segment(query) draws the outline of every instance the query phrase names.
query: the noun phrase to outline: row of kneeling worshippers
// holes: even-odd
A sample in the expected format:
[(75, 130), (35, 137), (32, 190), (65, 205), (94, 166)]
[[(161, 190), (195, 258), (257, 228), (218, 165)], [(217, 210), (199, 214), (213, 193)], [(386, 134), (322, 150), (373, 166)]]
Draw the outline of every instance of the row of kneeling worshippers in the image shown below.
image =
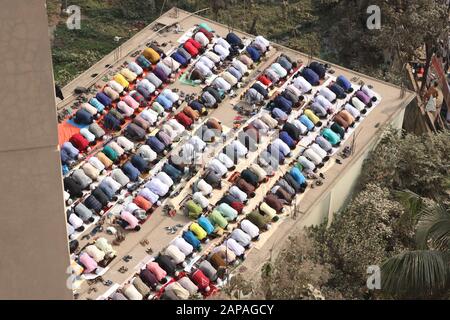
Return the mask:
[(174, 300), (187, 299), (195, 297), (208, 296), (217, 290), (216, 286), (222, 283), (228, 266), (236, 264), (238, 260), (243, 258), (245, 249), (249, 247), (251, 241), (256, 241), (259, 236), (259, 229), (245, 218), (223, 243), (215, 247), (191, 269), (186, 273), (186, 266), (196, 254), (196, 247), (192, 245), (185, 235), (176, 238), (163, 250), (159, 253), (153, 261), (149, 262), (128, 282), (122, 285), (120, 289), (109, 297), (114, 300), (138, 300), (156, 298)]
[[(79, 133), (70, 138), (70, 143), (81, 152), (89, 152), (92, 145), (104, 138), (107, 131), (120, 131), (127, 119), (132, 118), (135, 125), (133, 129), (140, 131), (137, 127), (145, 130), (155, 124), (156, 120), (167, 112), (173, 111), (175, 106), (181, 103), (178, 95), (169, 89), (159, 90), (164, 84), (169, 82), (169, 77), (179, 70), (180, 64), (171, 57), (165, 55), (162, 50), (152, 43), (134, 61), (127, 63), (127, 67), (123, 68), (106, 84), (104, 88), (80, 107), (73, 115), (73, 121), (82, 127)], [(64, 165), (71, 165), (79, 159), (78, 154), (62, 151), (61, 157)], [(138, 114), (142, 108), (146, 108), (154, 96), (156, 98), (145, 112)]]
[[(294, 61), (285, 54), (281, 54), (262, 74), (258, 76), (256, 80), (248, 90), (244, 94), (245, 101), (251, 104), (262, 105), (269, 97), (269, 91), (273, 86), (277, 85), (287, 78), (291, 74), (292, 74), (297, 67), (297, 62)], [(301, 92), (295, 88), (287, 88), (284, 95), (289, 95), (289, 100), (291, 100), (293, 104), (298, 104), (301, 100)]]
[[(255, 63), (259, 61), (262, 55), (266, 54), (269, 49), (269, 42), (261, 36), (256, 37), (254, 41), (248, 46), (244, 52), (239, 51), (245, 47), (242, 41), (235, 33), (229, 33), (225, 39), (221, 38), (216, 39), (211, 50), (206, 52), (197, 60), (190, 73), (190, 79), (204, 82), (214, 74), (215, 70), (225, 62), (229, 64), (223, 72), (212, 81), (212, 86), (225, 92), (230, 91), (233, 87), (237, 87), (244, 77), (249, 74), (249, 69), (253, 68)], [(257, 53), (252, 55), (251, 53)]]
[[(66, 191), (71, 199), (84, 199), (74, 204), (68, 211), (69, 235), (85, 230), (83, 224), (88, 224), (94, 221), (94, 214), (101, 215), (105, 208), (109, 207), (111, 203), (117, 201), (119, 195), (133, 190), (136, 183), (141, 183), (143, 178), (148, 179), (131, 204), (140, 207), (133, 210), (125, 210), (118, 223), (126, 229), (139, 230), (139, 221), (146, 221), (147, 213), (151, 213), (155, 206), (160, 206), (160, 199), (166, 196), (175, 184), (179, 183), (182, 178), (189, 170), (188, 165), (192, 163), (193, 157), (200, 157), (208, 145), (199, 136), (194, 135), (179, 148), (179, 153), (175, 152), (169, 158), (161, 167), (161, 171), (151, 178), (145, 177), (152, 165), (156, 163), (164, 148), (155, 148), (156, 142), (150, 138), (136, 150), (136, 144), (124, 137), (120, 137), (105, 146), (104, 150), (89, 158), (90, 159), (79, 169), (74, 170), (72, 174), (64, 178), (64, 186)], [(221, 128), (217, 120), (212, 118), (205, 123), (211, 128)], [(123, 148), (119, 152), (118, 148)], [(158, 137), (160, 132), (155, 135)]]
[(87, 245), (83, 248), (80, 251), (71, 262), (71, 266), (73, 271), (75, 275), (80, 276), (83, 274), (92, 274), (100, 271), (107, 266), (110, 261), (116, 257), (117, 253), (113, 248), (111, 244), (105, 238), (101, 237), (92, 243)]

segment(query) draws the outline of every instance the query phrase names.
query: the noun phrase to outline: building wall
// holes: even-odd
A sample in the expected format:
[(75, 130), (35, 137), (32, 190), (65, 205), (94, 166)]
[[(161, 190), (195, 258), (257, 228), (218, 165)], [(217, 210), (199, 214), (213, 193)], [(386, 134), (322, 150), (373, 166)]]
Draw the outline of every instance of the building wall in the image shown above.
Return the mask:
[(0, 214), (0, 299), (71, 299), (73, 293), (66, 287), (67, 271), (69, 259), (60, 159), (58, 148), (57, 129), (54, 84), (45, 0), (2, 0), (0, 14), (0, 68), (3, 80), (0, 89), (0, 106), (2, 113), (0, 120), (0, 197), (1, 201)]

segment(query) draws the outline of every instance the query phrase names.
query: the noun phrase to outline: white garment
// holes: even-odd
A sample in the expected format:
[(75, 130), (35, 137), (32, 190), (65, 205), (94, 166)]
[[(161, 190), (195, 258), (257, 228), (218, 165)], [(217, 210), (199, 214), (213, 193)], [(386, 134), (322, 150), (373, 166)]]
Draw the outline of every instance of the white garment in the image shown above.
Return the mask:
[(181, 237), (177, 237), (170, 243), (174, 245), (186, 256), (190, 255), (193, 251), (194, 250), (193, 246)]
[(258, 236), (259, 234), (259, 228), (247, 219), (245, 219), (241, 221), (240, 226), (241, 229), (248, 234), (249, 234), (252, 239)]
[(119, 136), (116, 141), (125, 151), (129, 151), (133, 149), (134, 147), (134, 143), (130, 141), (130, 140), (123, 136)]
[(235, 140), (230, 144), (236, 152), (239, 157), (243, 157), (248, 153), (248, 149), (239, 141), (237, 140)]
[(89, 158), (88, 162), (93, 166), (96, 168), (100, 171), (104, 170), (105, 168), (105, 166), (103, 164), (97, 157), (93, 156), (94, 157)]
[(179, 264), (185, 261), (186, 257), (184, 253), (176, 246), (171, 244), (165, 250), (165, 254), (172, 258), (172, 259), (175, 264)]
[(246, 249), (235, 240), (231, 238), (228, 238), (228, 239), (224, 241), (224, 243), (227, 247), (229, 249), (235, 253), (237, 255), (235, 256), (240, 256), (244, 254), (245, 250)]
[(215, 66), (215, 63), (210, 59), (206, 56), (203, 56), (199, 58), (198, 62), (200, 62), (207, 66), (208, 68), (212, 70)]
[(158, 115), (155, 111), (148, 109), (141, 111), (140, 116), (145, 120), (146, 120), (153, 125), (157, 121), (158, 117)]
[(299, 76), (293, 80), (293, 85), (296, 87), (304, 94), (312, 90), (312, 85), (305, 79), (301, 76)]
[(197, 153), (198, 152), (203, 152), (204, 148), (206, 147), (206, 143), (199, 137), (197, 136), (193, 136), (189, 141), (189, 143), (193, 145)]
[(251, 236), (246, 233), (242, 230), (238, 228), (235, 228), (231, 233), (231, 238), (237, 241), (240, 245), (244, 247), (248, 246), (251, 242)]
[(144, 189), (141, 189), (138, 195), (142, 196), (143, 197), (149, 201), (153, 204), (154, 204), (158, 201), (159, 197), (157, 194), (153, 193), (150, 189), (146, 188), (142, 188)]
[(234, 165), (234, 163), (232, 159), (228, 157), (225, 153), (221, 152), (217, 157), (218, 160), (228, 169), (232, 168)]
[(155, 176), (170, 188), (174, 183), (174, 182), (170, 177), (170, 176), (165, 173), (166, 172), (161, 171)]
[(218, 89), (222, 89), (221, 90), (227, 91), (231, 90), (231, 85), (225, 80), (221, 77), (219, 76), (213, 81), (212, 85)]
[(326, 87), (322, 87), (319, 92), (320, 92), (321, 95), (325, 97), (328, 101), (333, 102), (337, 99), (336, 94), (330, 90), (330, 89)]
[(311, 160), (315, 165), (319, 165), (322, 161), (322, 157), (314, 152), (314, 150), (310, 149), (306, 149), (304, 152), (304, 156)]
[(208, 45), (209, 44), (209, 40), (208, 37), (205, 36), (203, 32), (197, 32), (194, 37), (194, 39), (198, 42), (204, 47)]
[(207, 208), (209, 205), (209, 201), (201, 192), (198, 192), (194, 193), (192, 198), (194, 202), (198, 204), (203, 209)]
[(146, 145), (142, 145), (137, 151), (137, 154), (143, 158), (145, 160), (149, 162), (153, 162), (157, 157), (157, 156), (156, 152), (151, 149), (150, 146)]
[(366, 105), (357, 97), (355, 96), (351, 98), (351, 104), (359, 111), (361, 111), (365, 109), (366, 107)]
[(77, 229), (83, 225), (83, 223), (82, 219), (79, 218), (76, 214), (72, 213), (69, 217), (69, 223), (74, 227), (72, 228)]
[(327, 152), (323, 149), (316, 143), (313, 143), (310, 147), (311, 151), (312, 150), (319, 156), (323, 159), (324, 158), (327, 156)]
[(177, 102), (180, 98), (178, 94), (169, 89), (164, 89), (161, 94), (167, 98), (173, 103)]
[(215, 53), (216, 53), (220, 56), (221, 60), (225, 60), (229, 55), (230, 53), (228, 49), (219, 44), (215, 44), (213, 49)]
[(226, 167), (224, 166), (220, 160), (216, 159), (212, 159), (208, 164), (208, 166), (207, 167), (211, 169), (217, 174), (220, 176), (224, 176), (228, 171)]
[(198, 189), (201, 191), (204, 196), (206, 196), (212, 193), (213, 189), (211, 185), (210, 185), (204, 180), (202, 179), (201, 178), (197, 184)]
[(117, 108), (127, 117), (132, 117), (130, 116), (134, 114), (134, 109), (129, 106), (123, 101), (119, 101), (117, 104)]
[(291, 151), (288, 145), (283, 141), (279, 138), (277, 138), (272, 142), (271, 146), (278, 150), (279, 150), (284, 154), (282, 155), (287, 156)]
[(233, 196), (240, 200), (242, 202), (246, 201), (247, 199), (247, 194), (238, 188), (238, 187), (234, 185), (229, 189), (229, 193)]

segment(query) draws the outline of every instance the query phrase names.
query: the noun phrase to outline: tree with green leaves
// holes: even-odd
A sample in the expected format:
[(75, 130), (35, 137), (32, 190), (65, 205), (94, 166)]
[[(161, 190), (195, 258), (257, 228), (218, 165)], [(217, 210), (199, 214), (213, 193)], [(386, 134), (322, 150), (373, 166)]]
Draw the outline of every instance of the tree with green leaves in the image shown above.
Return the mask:
[(448, 297), (450, 290), (450, 211), (448, 206), (432, 201), (427, 201), (408, 190), (397, 194), (407, 210), (406, 214), (414, 220), (418, 219), (416, 231), (416, 249), (403, 252), (388, 259), (381, 265), (381, 288), (384, 293), (397, 298), (437, 298)]

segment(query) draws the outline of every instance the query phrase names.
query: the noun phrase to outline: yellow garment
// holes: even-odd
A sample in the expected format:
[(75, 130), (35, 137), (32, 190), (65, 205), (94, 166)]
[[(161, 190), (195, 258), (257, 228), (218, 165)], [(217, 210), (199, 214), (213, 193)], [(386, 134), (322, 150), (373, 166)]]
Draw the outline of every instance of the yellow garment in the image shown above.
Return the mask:
[(160, 56), (154, 49), (150, 48), (147, 47), (144, 51), (143, 54), (145, 58), (149, 60), (152, 64), (156, 64), (160, 59)]
[(128, 82), (134, 82), (136, 80), (137, 76), (134, 72), (131, 71), (127, 68), (123, 68), (120, 72), (120, 74), (122, 74)]
[(107, 168), (112, 167), (113, 163), (103, 152), (98, 152), (96, 155), (97, 158), (102, 162), (106, 169)]
[(71, 260), (71, 265), (72, 271), (73, 271), (75, 275), (80, 276), (82, 273), (83, 275), (84, 268), (79, 264), (75, 261), (73, 260)]
[(129, 87), (129, 83), (122, 74), (117, 74), (113, 77), (115, 81), (125, 88), (127, 88)]
[(206, 238), (207, 236), (207, 232), (198, 224), (194, 222), (194, 223), (191, 224), (189, 229), (193, 232), (200, 241)]
[(320, 121), (319, 117), (316, 116), (310, 109), (306, 109), (304, 112), (305, 115), (315, 124), (316, 124)]
[(272, 208), (265, 202), (263, 202), (260, 206), (260, 211), (262, 212), (268, 217), (272, 220), (277, 216), (276, 212), (277, 211)]

